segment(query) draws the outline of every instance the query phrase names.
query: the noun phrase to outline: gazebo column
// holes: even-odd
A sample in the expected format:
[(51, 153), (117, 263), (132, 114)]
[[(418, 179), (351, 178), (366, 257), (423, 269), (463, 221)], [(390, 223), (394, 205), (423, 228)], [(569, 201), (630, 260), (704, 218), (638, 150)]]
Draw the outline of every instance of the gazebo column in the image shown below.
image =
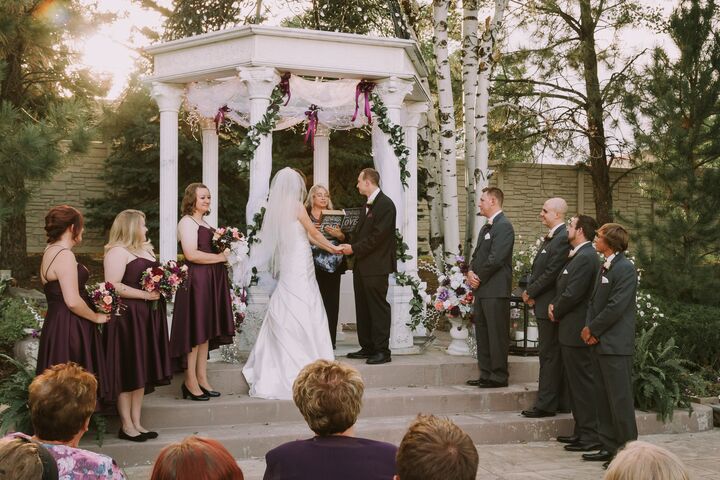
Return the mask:
[[(254, 215), (259, 212), (267, 198), (272, 167), (272, 134), (261, 136), (260, 143), (256, 149), (250, 165), (250, 180), (248, 200), (246, 207), (246, 220), (248, 224), (252, 223)], [(259, 122), (265, 114), (270, 103), (271, 92), (279, 81), (280, 77), (274, 68), (266, 67), (238, 67), (239, 78), (245, 83), (248, 89), (250, 108), (250, 123), (253, 125)]]
[(180, 86), (158, 82), (153, 82), (151, 94), (158, 105), (160, 113), (160, 149), (159, 153), (160, 167), (160, 203), (159, 207), (160, 225), (160, 262), (177, 259), (177, 253), (178, 191), (178, 113), (184, 94), (184, 88)]
[(404, 238), (408, 246), (408, 252), (413, 258), (406, 262), (406, 271), (416, 273), (418, 269), (418, 232), (417, 209), (418, 171), (418, 129), (423, 115), (428, 109), (426, 102), (407, 102), (404, 109), (405, 143), (410, 153), (407, 168), (411, 175), (408, 181), (408, 186), (403, 192), (405, 209), (406, 213), (403, 232)]
[(207, 186), (211, 193), (211, 208), (210, 213), (207, 218), (208, 223), (213, 226), (218, 227), (218, 212), (219, 190), (218, 180), (219, 162), (218, 137), (214, 120), (207, 118), (201, 119), (202, 139), (202, 181)]
[(329, 128), (322, 124), (318, 124), (314, 139), (313, 162), (313, 184), (322, 184), (329, 188), (329, 135), (330, 133)]

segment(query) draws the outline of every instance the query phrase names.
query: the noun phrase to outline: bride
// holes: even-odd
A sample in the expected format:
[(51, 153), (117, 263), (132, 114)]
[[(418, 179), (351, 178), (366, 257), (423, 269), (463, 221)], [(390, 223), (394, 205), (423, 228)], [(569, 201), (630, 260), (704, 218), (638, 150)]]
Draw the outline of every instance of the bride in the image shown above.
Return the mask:
[(340, 249), (331, 244), (313, 225), (302, 203), (306, 193), (304, 182), (299, 173), (290, 168), (284, 168), (277, 173), (272, 181), (262, 228), (258, 234), (260, 241), (252, 247), (250, 262), (261, 271), (269, 269), (279, 281), (269, 301), (267, 311), (255, 344), (242, 371), (250, 387), (250, 396), (271, 399), (292, 399), (292, 385), (299, 371), (306, 365), (320, 359), (334, 360), (334, 356), (324, 308), (315, 275), (310, 242), (332, 253), (341, 253)]

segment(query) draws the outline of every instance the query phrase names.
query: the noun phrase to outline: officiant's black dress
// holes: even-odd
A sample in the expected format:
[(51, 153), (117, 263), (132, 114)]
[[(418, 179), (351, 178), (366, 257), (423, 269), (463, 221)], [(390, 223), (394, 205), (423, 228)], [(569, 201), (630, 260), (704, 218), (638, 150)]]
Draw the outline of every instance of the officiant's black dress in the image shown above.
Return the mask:
[[(220, 345), (232, 344), (235, 330), (227, 268), (224, 263), (198, 264), (186, 261), (189, 269), (187, 283), (176, 292), (170, 343), (171, 359), (176, 372), (187, 370), (187, 354), (196, 346), (209, 341), (209, 350), (217, 349)], [(200, 252), (213, 253), (212, 246), (213, 229), (198, 224), (197, 239), (197, 247)]]
[[(161, 297), (153, 306), (152, 302), (141, 299), (122, 298), (122, 302), (125, 306), (120, 315), (114, 317), (104, 330), (105, 335), (108, 366), (113, 378), (112, 392), (114, 399), (121, 393), (144, 388), (146, 394), (152, 392), (156, 386), (169, 384), (172, 376), (165, 300)], [(148, 268), (159, 266), (159, 262), (144, 258), (138, 257), (126, 264), (121, 283), (140, 290), (142, 273)]]

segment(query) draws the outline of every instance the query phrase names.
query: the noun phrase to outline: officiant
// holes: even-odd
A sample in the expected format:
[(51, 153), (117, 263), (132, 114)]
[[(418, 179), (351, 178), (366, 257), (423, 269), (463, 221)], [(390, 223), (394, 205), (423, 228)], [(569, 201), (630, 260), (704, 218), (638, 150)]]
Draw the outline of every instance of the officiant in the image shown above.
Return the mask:
[[(336, 346), (336, 336), (338, 321), (341, 276), (347, 269), (345, 255), (335, 255), (313, 245), (312, 249), (316, 278), (327, 315), (333, 350)], [(309, 191), (305, 203), (309, 217), (328, 240), (335, 245), (342, 243), (346, 238), (339, 225), (331, 226), (321, 226), (322, 210), (332, 210), (333, 206), (328, 188), (321, 184), (314, 184)]]

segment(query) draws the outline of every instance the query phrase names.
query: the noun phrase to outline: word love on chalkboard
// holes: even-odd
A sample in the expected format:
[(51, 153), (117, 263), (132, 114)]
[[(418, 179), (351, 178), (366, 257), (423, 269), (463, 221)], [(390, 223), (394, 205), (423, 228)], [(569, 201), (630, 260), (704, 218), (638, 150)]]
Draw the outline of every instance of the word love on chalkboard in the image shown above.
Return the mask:
[(344, 233), (351, 233), (356, 230), (361, 217), (363, 213), (364, 207), (357, 208), (351, 208), (340, 210), (322, 210), (322, 215), (320, 219), (320, 226), (321, 232), (327, 226), (339, 226)]

